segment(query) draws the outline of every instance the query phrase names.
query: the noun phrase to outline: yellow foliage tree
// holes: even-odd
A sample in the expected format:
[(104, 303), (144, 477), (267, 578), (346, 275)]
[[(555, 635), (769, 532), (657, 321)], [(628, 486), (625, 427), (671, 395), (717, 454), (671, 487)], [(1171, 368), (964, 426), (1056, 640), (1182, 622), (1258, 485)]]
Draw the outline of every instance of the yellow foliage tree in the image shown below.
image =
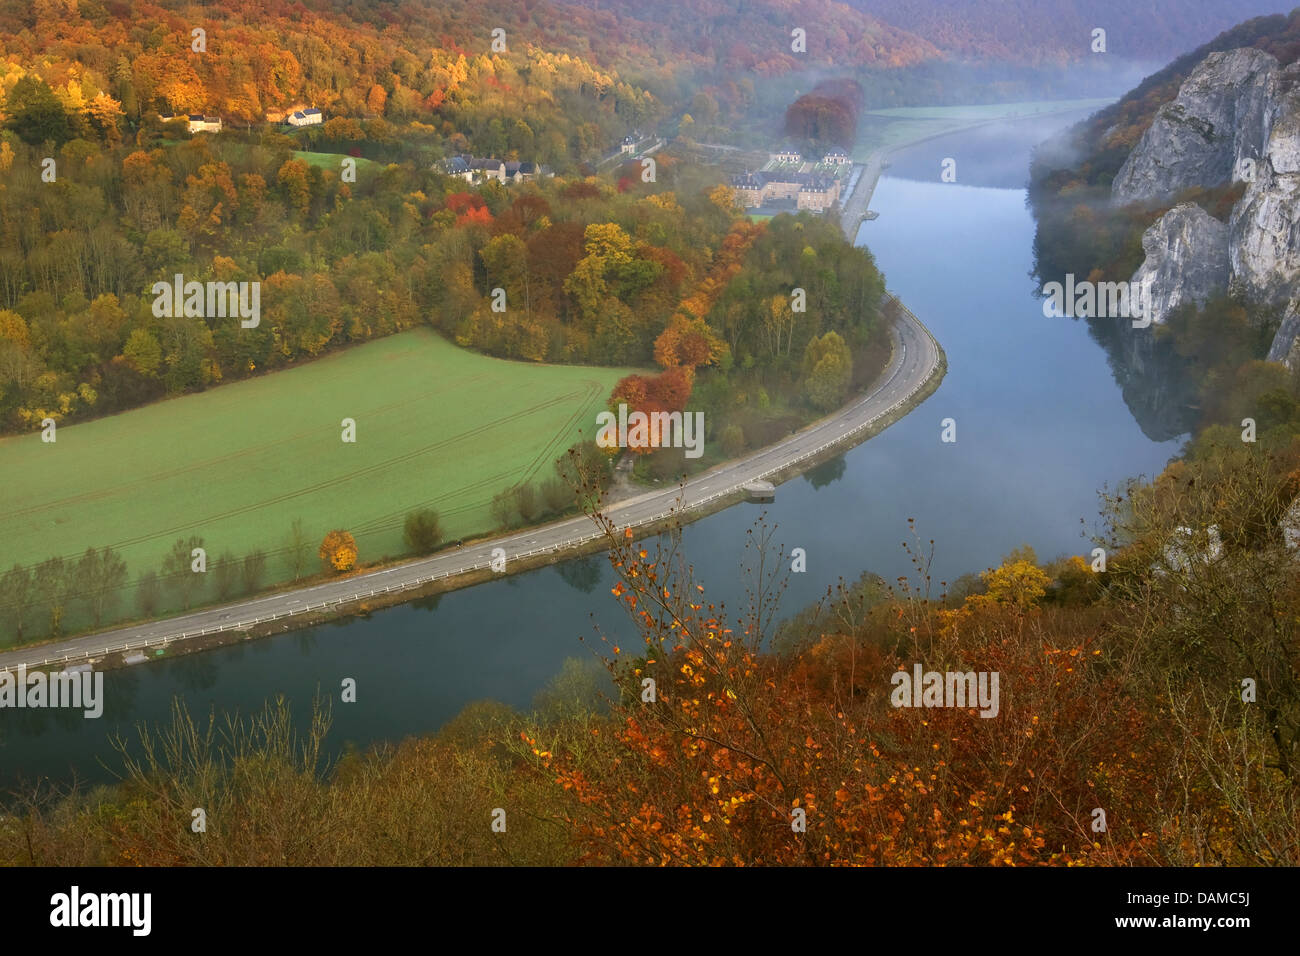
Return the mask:
[(345, 572), (354, 568), (358, 555), (357, 545), (352, 535), (348, 531), (337, 529), (329, 532), (323, 540), (318, 553), (320, 559), (328, 568), (338, 572)]
[(734, 189), (724, 184), (719, 184), (708, 192), (708, 199), (719, 208), (729, 213), (737, 213), (738, 205)]
[(986, 597), (1000, 604), (1009, 604), (1024, 609), (1035, 606), (1045, 594), (1050, 578), (1042, 569), (1026, 559), (1007, 560), (998, 568), (986, 571), (981, 575), (988, 588)]

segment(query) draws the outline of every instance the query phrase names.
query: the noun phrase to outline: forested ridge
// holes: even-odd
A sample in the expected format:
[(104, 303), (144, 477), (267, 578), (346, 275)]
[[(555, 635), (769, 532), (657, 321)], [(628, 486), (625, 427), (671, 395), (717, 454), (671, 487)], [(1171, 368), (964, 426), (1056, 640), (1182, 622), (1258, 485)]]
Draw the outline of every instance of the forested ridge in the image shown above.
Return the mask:
[(1276, 6), (1263, 0), (1240, 0), (1231, 6), (1210, 0), (1147, 0), (1139, 5), (1122, 0), (1096, 0), (1086, 4), (1021, 0), (850, 0), (853, 6), (898, 27), (925, 37), (948, 55), (1013, 62), (1076, 62), (1089, 59), (1092, 29), (1106, 29), (1108, 53), (1147, 61), (1170, 59), (1186, 51), (1188, 36), (1209, 38), (1249, 16), (1274, 12)]
[[(869, 252), (846, 243), (836, 222), (805, 214), (756, 224), (741, 214), (719, 170), (684, 160), (672, 144), (656, 152), (651, 176), (638, 159), (602, 160), (625, 134), (682, 106), (618, 77), (549, 33), (551, 16), (528, 5), (507, 22), (506, 52), (490, 51), (493, 9), (388, 5), (344, 11), (335, 5), (221, 9), (190, 21), (179, 6), (70, 4), (0, 15), (10, 56), (0, 77), (0, 430), (20, 433), (87, 420), (284, 368), (425, 323), (459, 346), (518, 361), (644, 368), (620, 382), (609, 399), (641, 411), (704, 411), (710, 455), (702, 462), (684, 462), (679, 448), (639, 455), (639, 474), (662, 479), (777, 440), (869, 384), (889, 357), (882, 281)], [(0, 582), (0, 614), (8, 639), (21, 642), (191, 604), (186, 566), (124, 567), (115, 541), (97, 540), (82, 550), (9, 567)], [(160, 306), (154, 284), (171, 287), (177, 275), (184, 283), (257, 285), (260, 316), (251, 326), (234, 315)], [(499, 527), (528, 523), (572, 506), (542, 484), (504, 490), (492, 510)], [(462, 152), (530, 163), (529, 182), (469, 182), (449, 174), (445, 160)], [(234, 555), (222, 562), (223, 598), (266, 584), (269, 541), (250, 554), (240, 588)], [(324, 121), (298, 130), (273, 121), (286, 110), (315, 105)], [(189, 131), (190, 111), (221, 119), (220, 132)], [(688, 104), (707, 121), (711, 97), (694, 95)], [(69, 585), (79, 575), (92, 598), (79, 603)], [(37, 569), (52, 584), (38, 595), (30, 582)], [(201, 52), (190, 29), (206, 23)]]
[[(487, 51), (492, 9), (386, 7), (344, 15), (327, 5), (253, 11), (237, 5), (212, 14), (207, 52), (195, 54), (181, 12), (143, 4), (39, 6), (25, 20), (8, 11), (6, 42), (14, 54), (1, 81), (8, 132), (0, 148), (0, 234), (0, 418), (7, 429), (29, 429), (44, 419), (72, 421), (254, 374), (427, 321), (463, 345), (526, 360), (650, 364), (656, 340), (680, 306), (699, 322), (726, 285), (720, 278), (736, 215), (708, 172), (678, 168), (671, 155), (661, 155), (655, 184), (644, 184), (636, 167), (585, 184), (583, 160), (596, 160), (629, 129), (661, 119), (668, 108), (659, 98), (574, 54), (533, 47), (524, 37), (552, 40), (554, 14), (528, 5), (508, 21), (521, 34), (514, 54)], [(199, 281), (261, 281), (264, 322), (254, 329), (190, 316), (155, 316), (147, 289), (177, 274)], [(471, 188), (440, 174), (439, 160), (461, 151), (552, 166), (561, 177), (526, 188)], [(837, 293), (848, 274), (821, 297), (817, 323), (836, 328), (850, 302), (870, 322), (874, 298)], [(324, 110), (325, 123), (288, 135), (263, 115), (307, 104)], [(160, 122), (158, 114), (214, 111), (227, 126), (215, 136)], [(508, 319), (488, 312), (483, 296), (503, 287), (513, 307)], [(733, 304), (727, 322), (740, 360), (762, 351), (739, 340)], [(355, 183), (340, 176), (345, 156), (357, 161)], [(817, 288), (827, 290), (826, 252), (818, 268)], [(588, 226), (612, 225), (598, 241)], [(54, 182), (43, 178), (47, 158), (54, 163)], [(374, 22), (387, 9), (401, 22)], [(460, 47), (477, 37), (480, 53)]]

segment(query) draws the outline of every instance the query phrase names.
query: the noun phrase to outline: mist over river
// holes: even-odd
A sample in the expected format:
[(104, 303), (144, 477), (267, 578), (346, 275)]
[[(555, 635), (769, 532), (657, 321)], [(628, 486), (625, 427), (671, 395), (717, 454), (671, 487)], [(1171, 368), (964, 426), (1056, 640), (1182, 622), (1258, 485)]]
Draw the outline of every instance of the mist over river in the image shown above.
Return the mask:
[[(949, 371), (939, 390), (899, 424), (809, 474), (779, 486), (774, 505), (738, 505), (686, 527), (682, 546), (710, 600), (738, 609), (747, 585), (740, 575), (747, 531), (762, 512), (776, 527), (773, 541), (807, 551), (807, 573), (790, 575), (782, 611), (791, 613), (823, 596), (827, 586), (870, 570), (891, 581), (912, 570), (902, 544), (913, 516), (921, 539), (935, 539), (934, 581), (986, 569), (1019, 544), (1032, 544), (1041, 559), (1090, 551), (1100, 488), (1138, 474), (1153, 475), (1179, 450), (1180, 441), (1154, 442), (1143, 435), (1116, 386), (1105, 353), (1080, 320), (1044, 318), (1031, 274), (1034, 227), (1023, 189), (1032, 145), (1082, 114), (988, 126), (923, 142), (895, 155), (871, 202), (881, 217), (863, 224), (857, 241), (870, 247), (891, 288), (930, 329), (947, 353)], [(631, 627), (609, 592), (613, 579), (606, 559), (597, 555), (339, 623), (106, 673), (104, 717), (88, 721), (77, 711), (0, 710), (0, 788), (45, 775), (59, 782), (112, 780), (118, 765), (108, 735), (135, 736), (134, 723), (167, 721), (173, 696), (183, 696), (192, 714), (253, 711), (282, 693), (305, 721), (316, 690), (334, 696), (332, 742), (335, 750), (434, 731), (471, 701), (490, 698), (524, 708), (569, 657), (589, 658), (599, 648), (592, 625), (625, 640)], [(337, 703), (342, 679), (356, 679), (357, 702)], [(957, 442), (940, 442), (941, 420), (955, 419)], [(956, 160), (957, 182), (940, 182), (941, 163)]]

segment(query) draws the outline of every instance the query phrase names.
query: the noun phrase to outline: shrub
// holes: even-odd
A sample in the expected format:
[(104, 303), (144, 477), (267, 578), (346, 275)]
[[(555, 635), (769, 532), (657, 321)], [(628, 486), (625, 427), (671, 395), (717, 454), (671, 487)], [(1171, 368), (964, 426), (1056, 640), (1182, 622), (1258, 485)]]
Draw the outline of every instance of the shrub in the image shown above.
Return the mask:
[(417, 554), (427, 554), (433, 552), (443, 540), (443, 534), (438, 513), (432, 509), (424, 508), (407, 513), (404, 528), (404, 539), (408, 549)]

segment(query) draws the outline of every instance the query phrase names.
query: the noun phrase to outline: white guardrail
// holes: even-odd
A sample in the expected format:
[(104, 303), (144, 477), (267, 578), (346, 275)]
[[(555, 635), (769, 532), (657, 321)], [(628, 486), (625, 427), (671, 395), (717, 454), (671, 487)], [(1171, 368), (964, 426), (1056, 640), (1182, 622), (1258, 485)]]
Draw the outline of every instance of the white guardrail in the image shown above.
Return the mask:
[[(445, 571), (395, 584), (262, 617), (226, 623), (216, 626), (133, 642), (97, 651), (93, 649), (14, 664), (0, 665), (0, 671), (13, 670), (19, 667), (44, 667), (52, 664), (81, 662), (94, 657), (153, 647), (165, 647), (172, 643), (228, 631), (247, 629), (271, 622), (333, 607), (342, 607), (384, 594), (419, 588), (440, 580), (491, 567), (491, 562), (480, 562), (468, 567)], [(929, 382), (934, 369), (903, 397), (870, 419), (800, 455), (697, 501), (690, 507), (698, 508), (741, 491), (746, 484), (764, 479), (822, 453), (867, 428), (905, 404)], [(582, 537), (548, 547), (537, 548), (514, 555), (514, 560), (525, 559), (534, 555), (578, 548), (605, 536), (601, 530)], [(673, 515), (675, 510), (670, 509), (614, 528), (619, 531), (663, 520)], [(937, 341), (925, 326), (894, 296), (906, 315), (922, 330), (934, 347), (937, 356), (941, 353)], [(759, 455), (773, 454), (781, 449), (779, 445)], [(858, 405), (871, 401), (871, 396), (867, 396)]]

